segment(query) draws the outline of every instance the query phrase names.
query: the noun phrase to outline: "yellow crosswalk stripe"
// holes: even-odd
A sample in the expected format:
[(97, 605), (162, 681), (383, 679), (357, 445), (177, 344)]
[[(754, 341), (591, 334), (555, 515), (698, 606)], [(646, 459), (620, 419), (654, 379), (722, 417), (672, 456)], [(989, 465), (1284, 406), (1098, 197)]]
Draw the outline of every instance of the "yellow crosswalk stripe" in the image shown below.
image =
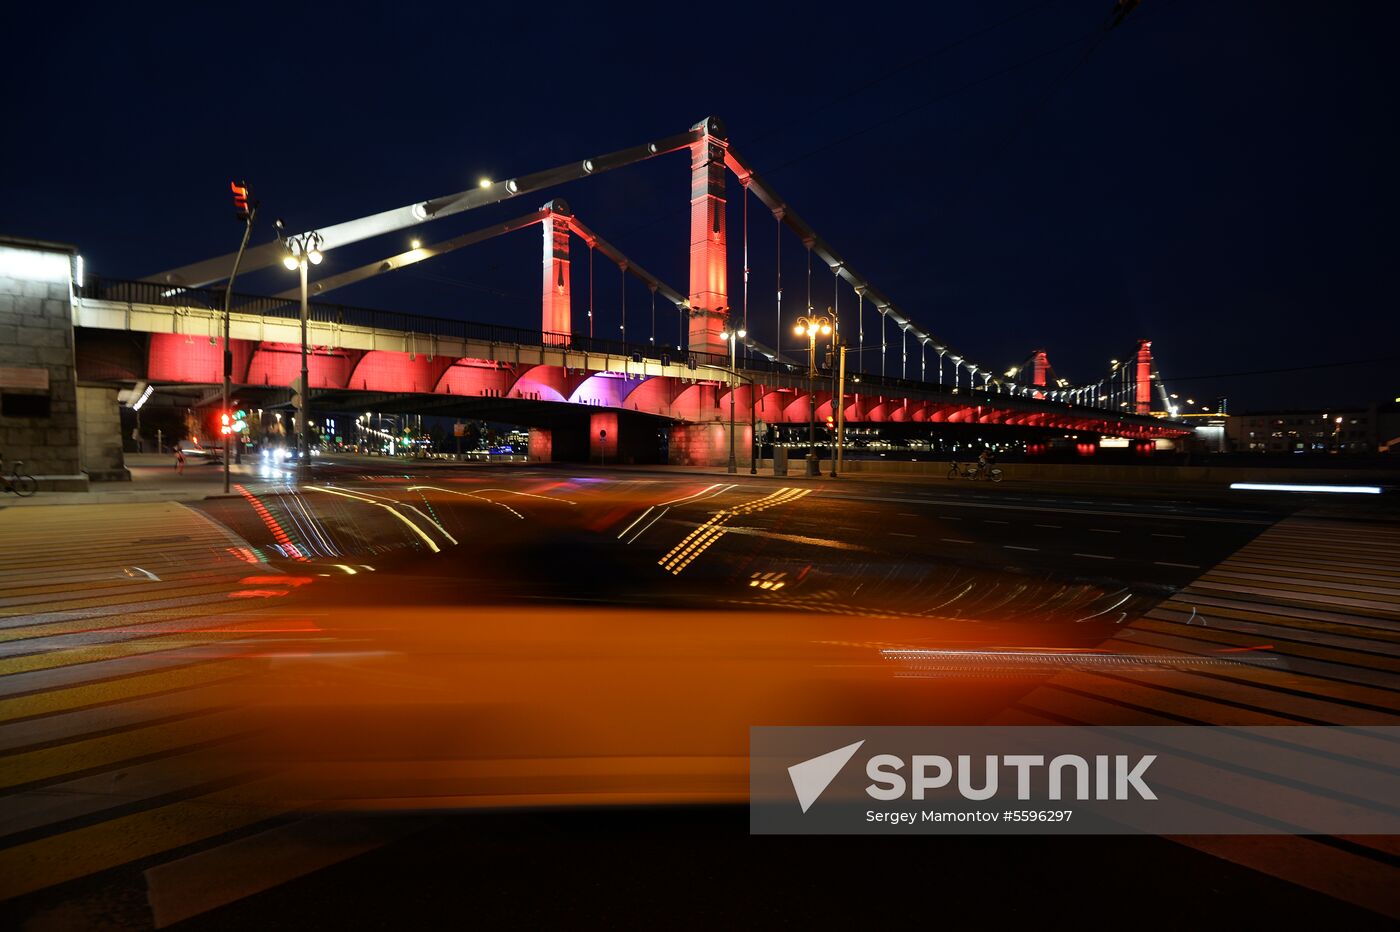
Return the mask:
[(116, 659), (163, 651), (202, 646), (250, 637), (252, 632), (220, 631), (208, 633), (180, 633), (163, 635), (137, 640), (56, 650), (0, 660), (0, 676)]
[(151, 695), (218, 683), (253, 672), (254, 664), (244, 660), (220, 660), (146, 673), (135, 674), (116, 679), (93, 682), (70, 687), (40, 691), (0, 701), (0, 723), (69, 711)]
[(220, 730), (235, 721), (230, 712), (197, 715), (193, 717), (65, 743), (32, 751), (0, 756), (0, 790), (121, 764), (123, 762), (156, 754), (165, 753), (229, 736), (233, 733)]
[(11, 898), (211, 838), (275, 817), (278, 813), (260, 806), (256, 783), (246, 783), (230, 789), (120, 817), (0, 851), (0, 899)]

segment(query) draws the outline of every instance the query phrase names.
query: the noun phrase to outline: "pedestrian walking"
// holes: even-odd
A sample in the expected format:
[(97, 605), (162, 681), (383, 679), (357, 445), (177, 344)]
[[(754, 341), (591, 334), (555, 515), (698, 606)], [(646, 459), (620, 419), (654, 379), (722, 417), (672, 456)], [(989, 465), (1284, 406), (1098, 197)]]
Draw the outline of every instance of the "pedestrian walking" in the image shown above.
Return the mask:
[(177, 444), (175, 447), (175, 461), (177, 474), (183, 474), (185, 463), (185, 455), (183, 449)]

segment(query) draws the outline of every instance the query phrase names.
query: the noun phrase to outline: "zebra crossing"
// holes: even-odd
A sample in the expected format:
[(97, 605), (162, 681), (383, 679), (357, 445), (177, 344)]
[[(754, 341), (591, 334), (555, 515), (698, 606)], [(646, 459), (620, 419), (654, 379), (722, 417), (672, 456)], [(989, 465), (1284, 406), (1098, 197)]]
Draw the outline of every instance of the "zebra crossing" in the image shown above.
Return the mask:
[[(1302, 514), (1283, 520), (1116, 634), (1103, 647), (1110, 652), (1161, 657), (1161, 669), (1071, 670), (1058, 674), (1028, 694), (1002, 716), (1000, 724), (1400, 725), (1400, 543), (1400, 527), (1376, 522), (1348, 521)], [(1179, 842), (1387, 915), (1400, 916), (1400, 840), (1382, 836), (1346, 837), (1284, 836), (1192, 836)], [(1276, 663), (1240, 663), (1204, 669), (1172, 660), (1220, 656), (1246, 661), (1254, 655)]]
[(241, 737), (226, 692), (253, 668), (234, 648), (238, 640), (256, 635), (257, 607), (237, 598), (250, 575), (277, 576), (245, 542), (197, 511), (176, 503), (160, 502), (107, 507), (41, 506), (0, 510), (0, 899), (11, 898), (237, 831), (275, 816), (257, 805), (257, 775), (228, 750)]

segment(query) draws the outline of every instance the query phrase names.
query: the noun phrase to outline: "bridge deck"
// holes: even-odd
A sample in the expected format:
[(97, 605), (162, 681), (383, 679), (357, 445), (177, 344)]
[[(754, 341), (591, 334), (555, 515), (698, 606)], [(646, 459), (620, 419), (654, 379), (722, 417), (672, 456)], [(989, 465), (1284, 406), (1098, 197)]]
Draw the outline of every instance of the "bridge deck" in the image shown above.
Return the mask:
[[(432, 360), (474, 360), (522, 369), (543, 366), (636, 379), (669, 378), (681, 384), (728, 382), (728, 357), (644, 344), (634, 344), (460, 320), (313, 302), (308, 312), (308, 343), (316, 348), (368, 353), (389, 353)], [(222, 331), (222, 293), (204, 290), (169, 288), (154, 283), (95, 281), (82, 288), (74, 303), (74, 323), (77, 327), (176, 335), (216, 342)], [(953, 408), (994, 409), (1002, 417), (1048, 417), (1077, 428), (1092, 420), (1117, 433), (1159, 436), (1186, 435), (1190, 430), (1154, 418), (1020, 396), (863, 373), (848, 373), (845, 392), (853, 399), (897, 399)], [(299, 305), (277, 298), (235, 295), (230, 320), (231, 339), (260, 345), (301, 343)], [(805, 365), (751, 353), (738, 359), (737, 378), (770, 390), (791, 390), (802, 398), (809, 384)], [(830, 373), (824, 370), (816, 382), (818, 401), (829, 397)]]

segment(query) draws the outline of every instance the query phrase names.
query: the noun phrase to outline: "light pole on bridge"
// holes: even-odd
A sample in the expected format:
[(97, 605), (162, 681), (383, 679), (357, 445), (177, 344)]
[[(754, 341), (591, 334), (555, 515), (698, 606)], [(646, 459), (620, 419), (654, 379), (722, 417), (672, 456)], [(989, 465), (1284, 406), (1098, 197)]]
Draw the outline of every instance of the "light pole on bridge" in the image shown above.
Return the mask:
[(816, 357), (816, 343), (819, 335), (829, 335), (832, 331), (832, 321), (825, 316), (813, 317), (801, 316), (798, 320), (794, 329), (796, 336), (809, 336), (809, 448), (806, 457), (806, 476), (816, 476), (820, 475), (819, 458), (816, 452), (815, 437), (815, 379), (817, 374)]
[[(728, 474), (737, 474), (736, 448), (735, 441), (735, 402), (737, 367), (736, 357), (738, 340), (746, 336), (746, 330), (741, 329), (733, 331), (726, 331), (721, 333), (721, 339), (729, 342), (730, 354), (730, 364), (729, 373), (730, 377), (729, 432), (729, 455), (727, 469)], [(754, 401), (751, 397), (750, 407)]]
[[(304, 234), (282, 237), (288, 252), (282, 263), (289, 270), (299, 270), (300, 284), (300, 399), (299, 410), (295, 413), (300, 417), (298, 474), (304, 478), (309, 474), (310, 442), (309, 431), (310, 392), (308, 358), (308, 319), (309, 315), (308, 266), (320, 264), (323, 258), (321, 250), (322, 238), (318, 232), (312, 231)], [(280, 237), (284, 226), (279, 219), (277, 226)]]
[(839, 468), (843, 468), (844, 427), (844, 397), (845, 363), (847, 345), (839, 331), (839, 318), (833, 313), (833, 326), (831, 350), (832, 405), (832, 448), (830, 468), (830, 478), (837, 478)]

